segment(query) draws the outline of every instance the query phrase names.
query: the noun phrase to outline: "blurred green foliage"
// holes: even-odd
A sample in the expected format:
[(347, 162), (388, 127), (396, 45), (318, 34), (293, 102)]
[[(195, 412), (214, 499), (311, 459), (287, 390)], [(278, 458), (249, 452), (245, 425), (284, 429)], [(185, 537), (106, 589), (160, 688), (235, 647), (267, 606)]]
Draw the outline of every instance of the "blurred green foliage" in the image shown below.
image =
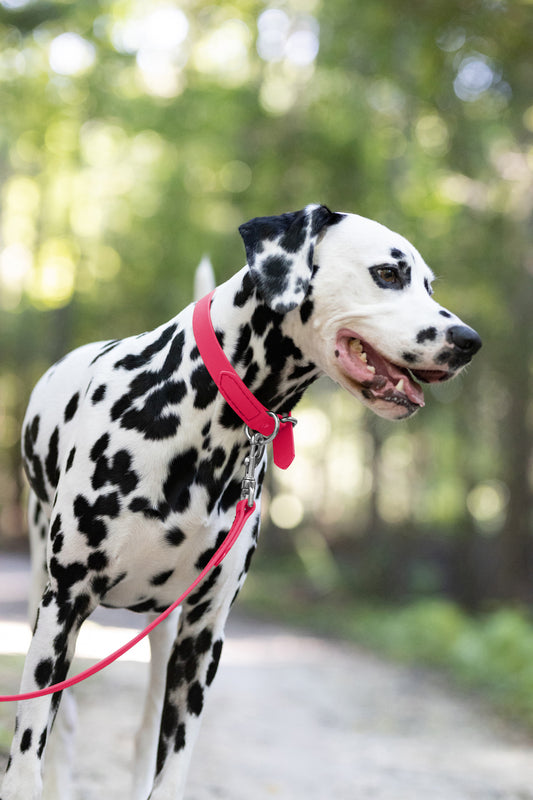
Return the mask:
[(533, 731), (533, 626), (528, 615), (516, 609), (505, 607), (475, 615), (468, 614), (455, 603), (444, 599), (424, 599), (404, 605), (392, 606), (355, 599), (349, 593), (335, 592), (318, 597), (309, 595), (294, 566), (286, 562), (281, 569), (275, 570), (268, 564), (251, 573), (244, 588), (241, 600), (245, 609), (253, 614), (310, 630), (318, 634), (337, 637), (368, 647), (395, 661), (436, 669), (460, 687), (475, 691), (504, 715)]
[(462, 684), (484, 690), (502, 711), (533, 727), (533, 629), (529, 620), (517, 610), (503, 609), (489, 613), (477, 619), (467, 616), (453, 603), (435, 600), (422, 602), (395, 612), (374, 610), (355, 616), (352, 636), (395, 658), (412, 663), (422, 663), (447, 669)]
[(533, 484), (531, 378), (533, 100), (531, 94), (532, 5), (528, 0), (437, 0), (411, 3), (340, 0), (239, 0), (217, 5), (197, 0), (56, 0), (0, 0), (0, 184), (0, 542), (11, 545), (24, 531), (18, 433), (30, 386), (51, 362), (79, 343), (143, 331), (174, 315), (191, 298), (194, 267), (209, 252), (221, 281), (245, 263), (236, 226), (252, 216), (293, 210), (314, 201), (376, 218), (410, 238), (438, 275), (437, 298), (480, 331), (485, 345), (469, 372), (452, 384), (429, 390), (425, 411), (402, 427), (377, 421), (349, 399), (321, 388), (302, 406), (302, 435), (294, 473), (271, 478), (271, 525), (265, 544), (274, 554), (296, 550), (311, 578), (325, 586), (341, 581), (355, 591), (390, 596), (444, 592), (473, 607), (500, 597), (531, 599)]

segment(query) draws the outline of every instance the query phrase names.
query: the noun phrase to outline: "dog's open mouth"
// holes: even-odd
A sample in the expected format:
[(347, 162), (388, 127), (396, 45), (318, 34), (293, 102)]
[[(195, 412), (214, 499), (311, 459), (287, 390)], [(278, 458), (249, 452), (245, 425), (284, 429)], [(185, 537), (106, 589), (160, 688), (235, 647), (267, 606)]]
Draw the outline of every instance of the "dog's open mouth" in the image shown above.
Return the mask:
[(341, 369), (348, 378), (361, 386), (364, 397), (369, 400), (382, 400), (413, 409), (424, 406), (424, 395), (421, 387), (414, 378), (427, 383), (439, 382), (447, 379), (451, 373), (441, 370), (411, 370), (397, 365), (388, 360), (352, 331), (344, 329), (337, 334), (336, 353)]

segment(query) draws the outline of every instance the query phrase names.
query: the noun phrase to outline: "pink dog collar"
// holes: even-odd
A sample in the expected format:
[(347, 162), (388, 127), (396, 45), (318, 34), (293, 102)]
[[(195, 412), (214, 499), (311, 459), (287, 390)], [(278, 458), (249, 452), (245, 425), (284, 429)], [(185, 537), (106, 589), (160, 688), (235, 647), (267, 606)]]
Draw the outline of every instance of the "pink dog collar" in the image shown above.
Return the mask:
[[(246, 386), (228, 360), (219, 343), (214, 330), (210, 314), (210, 306), (215, 290), (196, 303), (193, 315), (193, 331), (200, 354), (209, 373), (226, 401), (248, 427), (267, 437), (271, 436), (275, 430), (274, 414), (266, 409)], [(279, 430), (273, 441), (274, 464), (282, 469), (288, 468), (294, 459), (295, 453), (293, 433), (293, 422), (278, 415), (280, 422)]]

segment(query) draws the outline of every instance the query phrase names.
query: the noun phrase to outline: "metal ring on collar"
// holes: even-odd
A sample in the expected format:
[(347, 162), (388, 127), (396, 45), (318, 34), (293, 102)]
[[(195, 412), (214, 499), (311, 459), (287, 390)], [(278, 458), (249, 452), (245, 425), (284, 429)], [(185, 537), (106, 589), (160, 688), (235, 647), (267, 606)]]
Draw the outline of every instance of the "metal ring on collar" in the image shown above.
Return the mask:
[(293, 428), (298, 423), (297, 419), (291, 416), (281, 417), (281, 423), (285, 423), (284, 424), (288, 423), (292, 424)]
[(269, 435), (265, 436), (257, 432), (250, 429), (249, 426), (245, 426), (246, 435), (251, 443), (254, 439), (254, 437), (260, 437), (260, 443), (264, 445), (269, 443), (274, 440), (278, 433), (280, 428), (281, 422), (279, 417), (273, 412), (267, 410), (267, 412), (274, 420), (275, 424), (273, 432)]

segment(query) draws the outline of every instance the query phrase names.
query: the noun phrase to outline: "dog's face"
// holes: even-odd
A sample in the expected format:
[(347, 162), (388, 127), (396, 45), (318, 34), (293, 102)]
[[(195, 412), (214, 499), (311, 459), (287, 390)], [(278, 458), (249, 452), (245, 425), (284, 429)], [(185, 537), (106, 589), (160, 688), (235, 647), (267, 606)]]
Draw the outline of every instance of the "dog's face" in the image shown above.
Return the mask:
[[(325, 373), (381, 416), (391, 419), (407, 418), (425, 404), (419, 381), (430, 383), (445, 381), (457, 375), (482, 345), (478, 334), (432, 298), (433, 274), (415, 248), (404, 238), (376, 222), (353, 214), (334, 214), (322, 206), (309, 206), (302, 212), (269, 219), (270, 228), (252, 243), (248, 237), (247, 253), (252, 274), (266, 301), (276, 310), (286, 313), (286, 321), (297, 344)], [(287, 230), (274, 234), (273, 220), (287, 220), (294, 217)]]

